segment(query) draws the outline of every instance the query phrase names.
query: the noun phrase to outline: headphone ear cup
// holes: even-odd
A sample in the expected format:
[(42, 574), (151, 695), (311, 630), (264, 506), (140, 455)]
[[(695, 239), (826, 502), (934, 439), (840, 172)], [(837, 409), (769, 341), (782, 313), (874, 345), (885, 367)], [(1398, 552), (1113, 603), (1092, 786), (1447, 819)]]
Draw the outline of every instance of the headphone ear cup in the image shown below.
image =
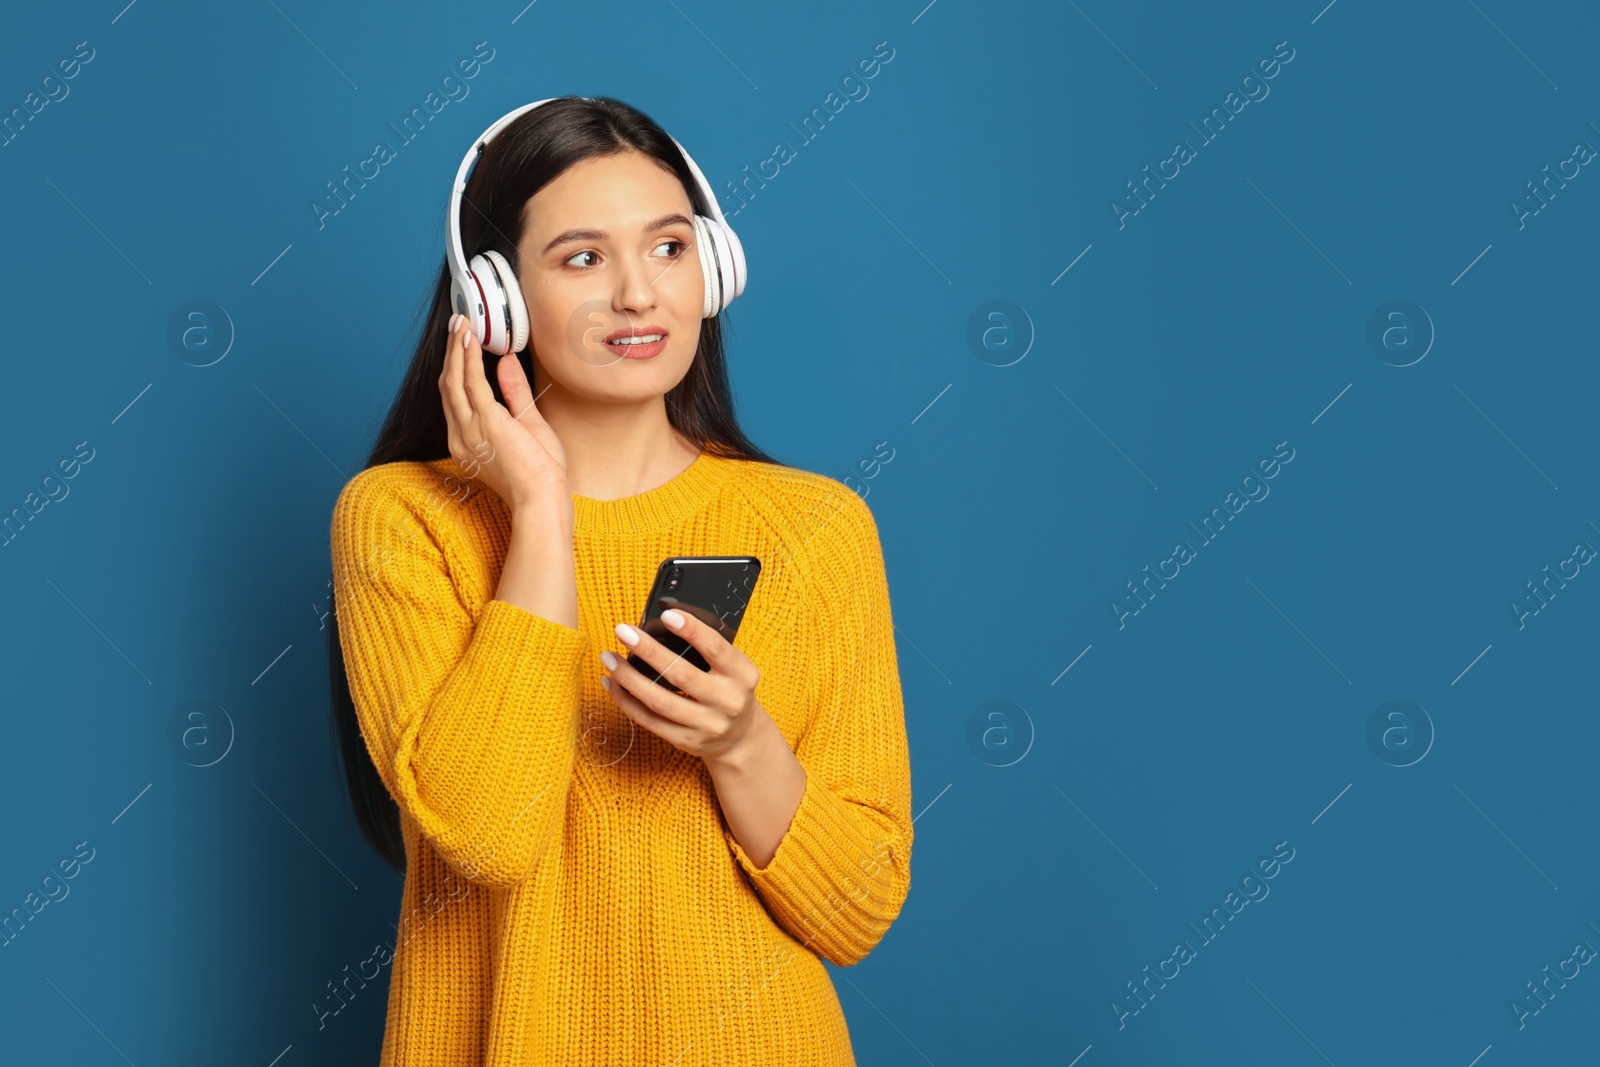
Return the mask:
[(701, 260), (707, 279), (707, 299), (705, 303), (703, 317), (712, 317), (727, 307), (729, 303), (743, 291), (745, 279), (744, 256), (736, 235), (725, 224), (704, 216), (696, 216), (695, 221), (700, 240)]
[(708, 219), (708, 225), (721, 240), (723, 277), (723, 307), (744, 292), (747, 280), (747, 272), (745, 256), (738, 236), (726, 222), (718, 219)]
[(497, 251), (487, 250), (481, 255), (493, 265), (503, 296), (509, 320), (506, 324), (506, 333), (509, 338), (509, 346), (503, 354), (520, 352), (526, 345), (529, 337), (529, 319), (520, 284), (506, 258)]
[(484, 255), (480, 254), (472, 257), (469, 263), (469, 269), (483, 304), (484, 314), (482, 323), (473, 322), (474, 332), (478, 334), (482, 348), (487, 352), (495, 354), (506, 354), (509, 335), (505, 312), (505, 296), (494, 268)]
[(701, 265), (704, 284), (704, 295), (702, 311), (702, 318), (713, 318), (722, 308), (721, 274), (719, 267), (719, 258), (710, 222), (706, 217), (697, 215), (693, 219), (697, 241), (697, 257)]

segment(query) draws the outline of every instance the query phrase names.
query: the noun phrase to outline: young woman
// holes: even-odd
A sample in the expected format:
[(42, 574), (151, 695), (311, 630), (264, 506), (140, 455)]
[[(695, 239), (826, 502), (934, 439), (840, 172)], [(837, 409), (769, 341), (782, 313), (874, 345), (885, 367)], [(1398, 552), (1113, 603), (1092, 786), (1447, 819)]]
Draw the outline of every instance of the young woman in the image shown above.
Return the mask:
[[(366, 467), (339, 493), (330, 524), (336, 613), (329, 645), (336, 728), (358, 820), (377, 850), (406, 872), (381, 1065), (536, 1065), (854, 1064), (845, 1018), (822, 959), (851, 966), (878, 944), (907, 898), (912, 830), (908, 750), (884, 564), (874, 518), (861, 498), (834, 479), (776, 463), (749, 443), (736, 424), (723, 358), (720, 307), (705, 318), (712, 267), (695, 216), (720, 217), (709, 190), (674, 141), (643, 113), (612, 99), (559, 98), (524, 113), (487, 142), (464, 188), (463, 247), (501, 255), (527, 308), (527, 348), (496, 358), (451, 312), (451, 270), (441, 268), (418, 349)], [(666, 618), (709, 662), (704, 671), (634, 628), (661, 560), (688, 555), (754, 555), (764, 562), (734, 646), (696, 618)], [(624, 660), (632, 651), (683, 693), (653, 683)]]

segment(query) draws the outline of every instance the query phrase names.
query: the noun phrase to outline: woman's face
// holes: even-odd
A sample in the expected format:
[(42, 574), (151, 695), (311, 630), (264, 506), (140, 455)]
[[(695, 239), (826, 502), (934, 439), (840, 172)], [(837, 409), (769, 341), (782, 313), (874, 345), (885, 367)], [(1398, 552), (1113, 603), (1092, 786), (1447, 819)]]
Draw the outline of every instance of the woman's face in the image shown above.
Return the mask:
[[(704, 291), (689, 198), (675, 174), (651, 157), (632, 149), (575, 163), (532, 197), (524, 208), (524, 227), (516, 268), (530, 317), (530, 347), (539, 371), (568, 391), (595, 398), (638, 400), (665, 394), (687, 374), (698, 346)], [(646, 336), (646, 343), (627, 345), (620, 340), (630, 333)], [(648, 343), (652, 335), (664, 335), (659, 343)]]

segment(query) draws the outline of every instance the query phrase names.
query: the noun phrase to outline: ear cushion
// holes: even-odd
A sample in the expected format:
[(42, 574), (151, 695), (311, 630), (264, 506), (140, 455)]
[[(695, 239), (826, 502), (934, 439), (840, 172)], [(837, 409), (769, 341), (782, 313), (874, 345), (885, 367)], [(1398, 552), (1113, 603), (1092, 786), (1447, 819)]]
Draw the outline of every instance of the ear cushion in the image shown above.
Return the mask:
[(702, 311), (702, 318), (712, 318), (722, 309), (721, 288), (721, 276), (718, 264), (718, 254), (709, 219), (695, 214), (693, 221), (696, 233), (697, 257), (701, 265), (704, 284), (704, 295)]
[(495, 268), (481, 253), (469, 260), (469, 272), (483, 309), (483, 322), (473, 321), (472, 326), (484, 350), (491, 353), (504, 354), (509, 336), (504, 295)]
[(741, 242), (734, 231), (725, 221), (710, 219), (709, 224), (713, 231), (721, 240), (721, 260), (723, 267), (723, 304), (724, 308), (744, 291), (747, 279), (747, 271), (745, 257)]
[(736, 235), (725, 224), (704, 216), (696, 216), (696, 225), (700, 240), (702, 265), (708, 280), (704, 317), (711, 317), (723, 310), (743, 291), (745, 280), (745, 269), (743, 252)]
[(491, 265), (496, 274), (502, 293), (509, 321), (505, 324), (510, 346), (502, 354), (519, 352), (526, 346), (529, 336), (529, 318), (520, 285), (509, 263), (503, 255), (493, 250), (487, 250), (481, 254)]

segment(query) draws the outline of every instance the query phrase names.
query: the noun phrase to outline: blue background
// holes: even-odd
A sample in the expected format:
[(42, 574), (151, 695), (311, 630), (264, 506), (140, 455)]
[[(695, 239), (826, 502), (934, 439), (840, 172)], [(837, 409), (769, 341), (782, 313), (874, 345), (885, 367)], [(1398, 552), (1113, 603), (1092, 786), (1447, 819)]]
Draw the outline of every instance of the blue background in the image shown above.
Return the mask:
[[(387, 977), (317, 1027), (328, 984), (392, 939), (401, 882), (361, 842), (330, 759), (324, 649), (330, 506), (361, 463), (400, 380), (441, 254), (448, 184), (472, 136), (519, 103), (562, 93), (617, 96), (647, 111), (688, 146), (718, 190), (749, 255), (752, 282), (727, 315), (740, 421), (776, 456), (865, 492), (881, 528), (894, 606), (918, 811), (911, 897), (883, 943), (857, 968), (832, 970), (862, 1064), (1507, 1064), (1571, 1062), (1600, 1039), (1600, 972), (1588, 965), (1520, 1024), (1512, 1002), (1583, 942), (1600, 948), (1595, 761), (1600, 579), (1585, 565), (1541, 604), (1526, 587), (1599, 538), (1593, 324), (1600, 177), (1586, 166), (1536, 201), (1527, 186), (1600, 137), (1594, 10), (1558, 3), (1530, 18), (1506, 0), (1419, 4), (816, 3), (785, 8), (721, 2), (235, 5), (116, 0), (13, 11), (0, 44), (0, 114), (22, 105), (81, 40), (94, 55), (0, 150), (11, 383), (4, 391), (0, 515), (63, 490), (0, 549), (5, 717), (0, 914), (18, 907), (81, 841), (94, 857), (0, 952), (7, 1059), (73, 1063), (376, 1063)], [(494, 56), (408, 145), (389, 129), (481, 42)], [(1282, 842), (1293, 855), (1209, 944), (1191, 930)], [(398, 155), (320, 226), (313, 205), (383, 139)], [(783, 140), (796, 155), (742, 204), (727, 188)], [(1140, 205), (1128, 188), (1182, 139), (1195, 155)], [(1128, 989), (1183, 939), (1196, 955), (1142, 1004)], [(1183, 540), (1196, 554), (1140, 605), (1128, 588)], [(1189, 527), (1237, 493), (1265, 491), (1206, 544)], [(789, 126), (846, 88), (858, 94), (807, 144)], [(174, 344), (168, 323), (199, 300), (217, 305), (211, 331)], [(894, 55), (869, 82), (842, 82), (883, 41)], [(1243, 480), (1284, 441), (1294, 457), (1266, 481)], [(45, 480), (83, 441), (93, 455), (68, 482)], [(176, 738), (188, 724), (219, 758), (203, 768)], [(1368, 327), (1392, 300), (1411, 305), (1374, 344)], [(1209, 144), (1192, 129), (1216, 107), (1227, 119)], [(1409, 718), (1368, 726), (1395, 699), (1413, 704)], [(1250, 82), (1279, 47), (1292, 60)]]

